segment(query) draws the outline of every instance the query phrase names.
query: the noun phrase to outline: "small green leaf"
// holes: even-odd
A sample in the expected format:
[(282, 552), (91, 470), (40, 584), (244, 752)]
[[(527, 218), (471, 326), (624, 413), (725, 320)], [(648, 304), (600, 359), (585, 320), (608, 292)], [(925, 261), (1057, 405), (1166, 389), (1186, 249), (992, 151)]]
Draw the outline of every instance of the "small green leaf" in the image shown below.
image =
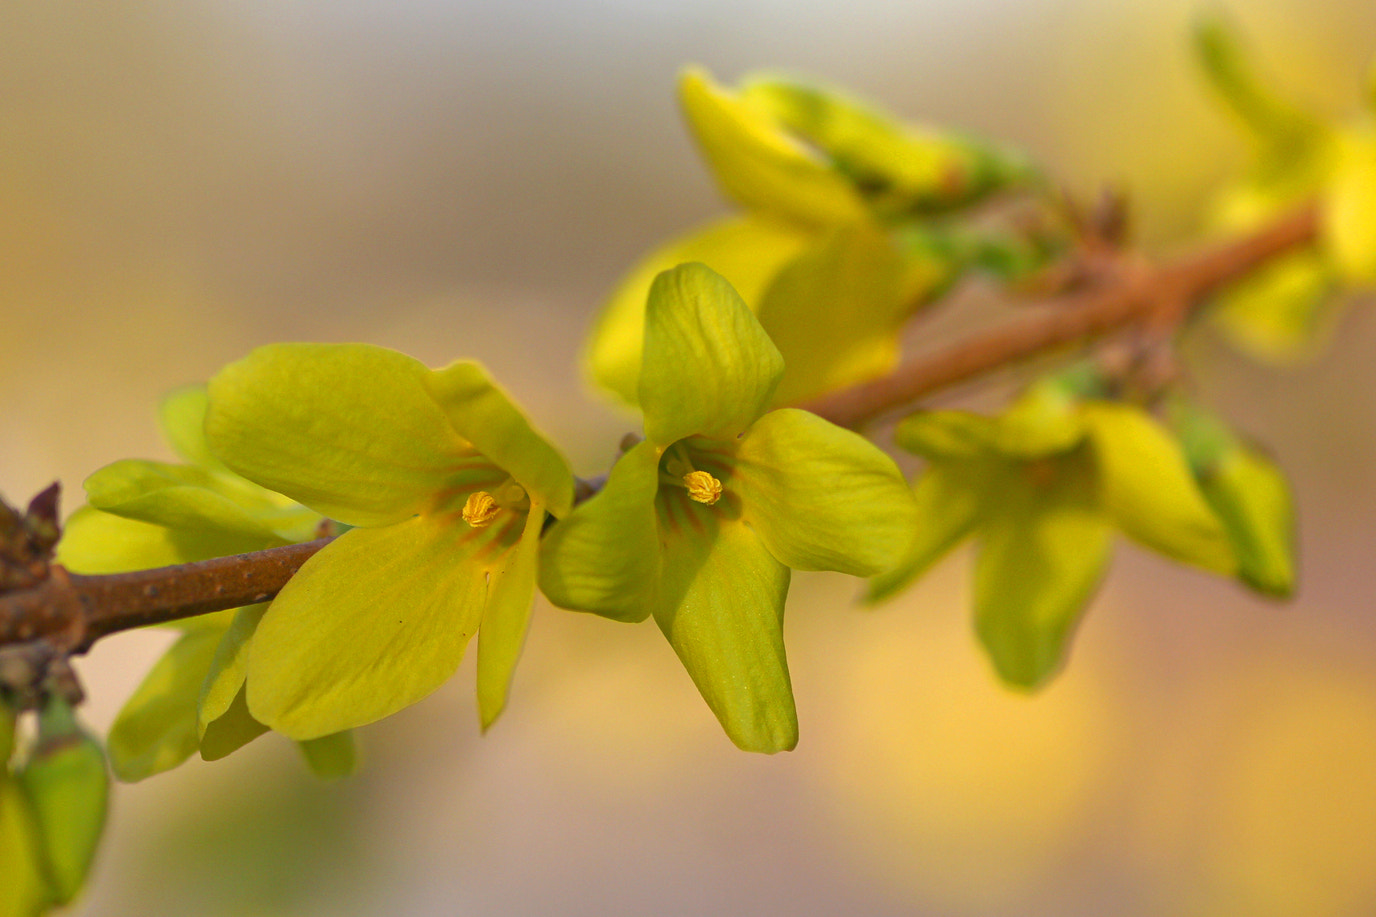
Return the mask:
[(540, 589), (552, 603), (562, 608), (591, 612), (620, 621), (638, 622), (650, 615), (650, 594), (659, 573), (659, 537), (653, 502), (659, 486), (659, 455), (652, 442), (643, 441), (619, 458), (601, 491), (553, 527), (544, 540), (539, 567)]
[(1083, 407), (1099, 471), (1101, 498), (1104, 506), (1124, 533), (1138, 542), (1169, 557), (1225, 575), (1236, 573), (1237, 561), (1223, 525), (1201, 495), (1178, 444), (1160, 424), (1139, 409), (1121, 404), (1094, 402)]
[(763, 293), (757, 311), (760, 323), (782, 354), (787, 369), (772, 402), (777, 405), (796, 404), (809, 397), (883, 374), (898, 362), (900, 334), (905, 321), (923, 302), (905, 298), (905, 262), (887, 235), (872, 225), (858, 224), (837, 228), (824, 235), (778, 271)]
[(185, 462), (205, 469), (225, 472), (229, 471), (211, 452), (205, 440), (204, 423), (209, 403), (209, 396), (205, 385), (198, 384), (179, 388), (165, 397), (159, 407), (159, 418), (162, 432), (178, 456)]
[(976, 630), (1001, 679), (1011, 685), (1031, 690), (1043, 684), (1062, 666), (1068, 651), (1069, 638), (1100, 581), (1110, 555), (1112, 525), (1097, 505), (1093, 470), (1083, 455), (1012, 469), (994, 498), (988, 502), (988, 516), (980, 527), (975, 567), (974, 599)]
[(0, 767), (0, 917), (34, 917), (45, 912), (54, 902), (54, 893), (49, 887), (37, 823), (29, 800), (16, 782)]
[(477, 691), (481, 723), (484, 731), (490, 728), (505, 707), (509, 687), (526, 637), (536, 585), (537, 557), (540, 551), (541, 531), (546, 515), (542, 506), (536, 502), (528, 514), (520, 540), (514, 549), (507, 552), (500, 568), (491, 572), (487, 589), (487, 600), (478, 636), (477, 663)]
[(1201, 491), (1226, 528), (1238, 558), (1238, 576), (1252, 588), (1269, 595), (1287, 597), (1293, 593), (1295, 581), (1295, 517), (1292, 497), (1285, 476), (1272, 461), (1257, 451), (1240, 446), (1224, 456), (1199, 478)]
[(513, 477), (538, 502), (558, 518), (566, 515), (571, 507), (573, 496), (573, 476), (566, 460), (550, 443), (538, 434), (506, 394), (498, 388), (480, 365), (470, 361), (460, 361), (426, 377), (430, 387), (457, 433), (469, 442), (488, 460)]
[(251, 641), (259, 623), (269, 607), (265, 602), (236, 609), (231, 622), (225, 631), (203, 682), (198, 701), (198, 733), (204, 739), (208, 725), (227, 714), (242, 691), (246, 676)]
[(792, 749), (797, 743), (797, 721), (782, 636), (782, 620), (790, 572), (769, 553), (748, 525), (727, 519), (716, 507), (698, 506), (676, 492), (660, 503), (664, 561), (655, 602), (655, 619), (731, 740), (743, 750), (770, 753)]
[(111, 729), (107, 743), (111, 766), (116, 777), (123, 782), (136, 782), (179, 765), (198, 750), (197, 701), (203, 681), (214, 657), (222, 632), (214, 629), (200, 629), (186, 632), (155, 665), (120, 712)]
[(238, 750), (268, 731), (267, 727), (252, 717), (247, 706), (245, 689), (242, 684), (222, 713), (205, 725), (201, 733), (199, 748), (202, 759), (206, 761), (219, 760)]
[(690, 128), (724, 193), (747, 208), (777, 215), (806, 225), (826, 226), (866, 219), (865, 207), (847, 179), (786, 132), (765, 110), (714, 84), (704, 72), (690, 69), (680, 78), (680, 100)]
[(745, 431), (767, 408), (785, 368), (779, 352), (740, 297), (725, 280), (702, 264), (686, 264), (661, 274), (653, 284), (647, 306), (644, 360), (638, 389), (647, 439), (662, 448), (694, 434), (729, 441)]
[(112, 514), (177, 529), (212, 531), (255, 545), (246, 551), (288, 543), (259, 518), (255, 513), (271, 513), (278, 509), (263, 490), (244, 481), (196, 467), (138, 460), (121, 460), (101, 469), (86, 478), (85, 487), (90, 505)]
[(317, 777), (327, 780), (339, 779), (352, 775), (357, 767), (357, 756), (353, 732), (345, 731), (297, 743), (311, 770)]
[(869, 580), (865, 601), (875, 603), (889, 600), (927, 571), (932, 565), (974, 531), (986, 513), (987, 503), (999, 499), (1004, 464), (999, 461), (968, 461), (934, 462), (915, 482), (913, 492), (917, 506), (917, 521), (905, 555), (896, 568)]
[(764, 73), (743, 79), (739, 98), (747, 104), (756, 104), (809, 143), (824, 151), (871, 205), (882, 214), (896, 216), (944, 210), (974, 202), (990, 192), (1029, 178), (1033, 172), (1023, 160), (953, 133), (908, 126), (839, 92)]
[(921, 411), (908, 416), (896, 426), (893, 440), (904, 450), (934, 461), (968, 461), (993, 458), (997, 452), (999, 427), (998, 420), (974, 413), (961, 411)]
[(411, 357), (380, 347), (358, 344), (276, 344), (262, 347), (222, 370), (210, 383), (210, 408), (206, 421), (206, 438), (215, 454), (239, 474), (349, 525), (382, 525), (402, 521), (425, 508), (463, 458), (475, 452), (454, 430), (428, 388), (431, 371)]
[(1298, 158), (1320, 129), (1314, 120), (1277, 96), (1258, 79), (1234, 23), (1214, 12), (1197, 18), (1194, 33), (1196, 51), (1205, 74), (1222, 99), (1267, 149), (1266, 156), (1277, 164)]
[(1353, 131), (1340, 138), (1335, 170), (1323, 196), (1322, 219), (1322, 241), (1339, 274), (1349, 283), (1367, 285), (1376, 284), (1376, 132), (1364, 131), (1360, 133)]
[(749, 214), (707, 225), (660, 247), (642, 260), (621, 281), (605, 305), (589, 340), (584, 357), (591, 378), (632, 406), (638, 404), (638, 385), (643, 351), (646, 302), (652, 282), (658, 274), (686, 262), (702, 262), (724, 277), (752, 310), (758, 310), (765, 289), (782, 266), (794, 258), (814, 239), (814, 231), (762, 214)]
[(254, 718), (291, 738), (306, 740), (374, 722), (426, 697), (452, 675), (482, 618), (488, 575), (502, 563), (504, 533), (497, 524), (477, 530), (446, 516), (421, 515), (389, 527), (351, 529), (309, 559), (275, 599), (255, 632), (247, 673), (248, 707)]
[(832, 570), (858, 576), (871, 576), (896, 567), (918, 521), (911, 493), (894, 461), (865, 438), (799, 409), (780, 409), (765, 415), (750, 428), (737, 447), (726, 491), (740, 499), (741, 517), (775, 558), (790, 568), (805, 570)]

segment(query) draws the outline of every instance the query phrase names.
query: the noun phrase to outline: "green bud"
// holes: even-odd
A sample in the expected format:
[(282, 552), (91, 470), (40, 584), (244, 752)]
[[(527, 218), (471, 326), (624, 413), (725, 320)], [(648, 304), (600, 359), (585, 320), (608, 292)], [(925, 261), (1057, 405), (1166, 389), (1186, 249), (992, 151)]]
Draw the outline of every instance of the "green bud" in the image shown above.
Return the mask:
[(45, 875), (37, 823), (29, 800), (17, 782), (0, 768), (0, 917), (35, 917), (44, 912), (54, 900)]
[(17, 778), (36, 818), (37, 831), (46, 859), (55, 902), (66, 905), (79, 893), (93, 860), (104, 826), (108, 803), (109, 781), (104, 754), (98, 742), (77, 725), (70, 707), (60, 699), (52, 699), (40, 714), (38, 743)]

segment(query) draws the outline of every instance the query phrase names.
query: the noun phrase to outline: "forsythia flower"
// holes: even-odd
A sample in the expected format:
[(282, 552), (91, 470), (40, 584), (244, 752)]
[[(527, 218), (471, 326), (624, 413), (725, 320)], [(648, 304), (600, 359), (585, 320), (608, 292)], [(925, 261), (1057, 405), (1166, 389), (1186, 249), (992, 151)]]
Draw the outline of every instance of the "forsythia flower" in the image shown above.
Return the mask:
[(554, 604), (630, 622), (653, 616), (732, 740), (746, 750), (773, 752), (794, 747), (797, 724), (782, 638), (782, 616), (791, 568), (872, 575), (896, 564), (915, 519), (913, 500), (893, 460), (861, 437), (798, 409), (766, 412), (783, 371), (783, 359), (748, 308), (727, 282), (701, 264), (687, 264), (660, 275), (649, 292), (638, 393), (647, 438), (620, 457), (601, 492), (550, 531), (541, 566), (541, 587)]
[(213, 451), (239, 474), (353, 527), (312, 557), (290, 581), (259, 621), (246, 660), (248, 710), (261, 722), (294, 738), (306, 739), (373, 722), (425, 697), (453, 674), (471, 637), (478, 633), (478, 699), (484, 729), (500, 714), (528, 624), (540, 535), (547, 513), (562, 517), (571, 507), (574, 481), (566, 463), (474, 362), (458, 362), (436, 371), (403, 354), (370, 345), (282, 344), (260, 348), (212, 379), (205, 435)]

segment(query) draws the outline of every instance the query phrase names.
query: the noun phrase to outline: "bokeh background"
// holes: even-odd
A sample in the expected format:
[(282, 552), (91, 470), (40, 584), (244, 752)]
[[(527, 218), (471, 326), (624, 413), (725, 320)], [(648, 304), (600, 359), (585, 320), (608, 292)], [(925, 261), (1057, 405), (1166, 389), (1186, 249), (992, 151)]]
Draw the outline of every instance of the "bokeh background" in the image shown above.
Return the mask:
[[(1195, 381), (1216, 405), (1271, 447), (1292, 474), (1303, 516), (1303, 584), (1297, 601), (1277, 606), (1123, 545), (1062, 679), (1031, 699), (997, 688), (969, 633), (966, 554), (952, 558), (902, 600), (875, 612), (852, 606), (858, 583), (821, 574), (795, 578), (787, 633), (803, 732), (797, 752), (762, 759), (732, 749), (657, 632), (539, 606), (509, 712), (486, 739), (478, 736), (470, 662), (432, 699), (362, 733), (366, 769), (343, 784), (314, 784), (287, 743), (270, 736), (217, 765), (192, 764), (117, 794), (111, 835), (80, 913), (95, 915), (647, 914), (1066, 915), (1367, 915), (1376, 912), (1376, 370), (1376, 321), (1367, 305), (1350, 310), (1323, 360), (1266, 371), (1207, 345)], [(397, 347), (436, 365), (461, 356), (482, 358), (586, 475), (602, 471), (630, 423), (584, 389), (575, 364), (582, 334), (616, 276), (650, 245), (724, 210), (677, 120), (672, 85), (679, 66), (698, 61), (728, 80), (755, 66), (782, 67), (830, 79), (908, 116), (982, 131), (1026, 147), (1081, 193), (1111, 181), (1131, 191), (1143, 240), (1159, 250), (1189, 240), (1206, 190), (1244, 160), (1246, 149), (1198, 83), (1185, 41), (1192, 4), (1178, 0), (846, 0), (531, 0), (523, 3), (270, 0), (93, 3), (18, 0), (0, 5), (0, 491), (17, 503), (58, 477), (74, 509), (84, 474), (120, 457), (170, 457), (153, 424), (157, 398), (270, 340), (361, 340)], [(1272, 74), (1327, 113), (1354, 110), (1376, 42), (1368, 0), (1238, 0), (1232, 7)], [(103, 729), (170, 637), (149, 632), (105, 640), (83, 663), (91, 720)]]

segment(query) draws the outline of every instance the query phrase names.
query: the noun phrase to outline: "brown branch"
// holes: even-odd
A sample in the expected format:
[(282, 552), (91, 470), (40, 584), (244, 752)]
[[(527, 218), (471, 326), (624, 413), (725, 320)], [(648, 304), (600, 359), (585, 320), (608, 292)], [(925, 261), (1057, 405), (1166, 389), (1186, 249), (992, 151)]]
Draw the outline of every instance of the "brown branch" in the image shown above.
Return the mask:
[(332, 539), (323, 539), (243, 554), (135, 572), (101, 575), (76, 575), (54, 565), (48, 577), (35, 586), (0, 595), (0, 646), (43, 639), (67, 651), (84, 651), (98, 638), (119, 631), (267, 601), (274, 597), (305, 562)]
[[(820, 398), (805, 407), (843, 426), (859, 427), (881, 415), (901, 409), (923, 396), (1018, 361), (1139, 324), (1179, 320), (1187, 310), (1217, 288), (1284, 253), (1315, 241), (1318, 220), (1315, 209), (1307, 206), (1246, 237), (1160, 266), (1127, 263), (1090, 289), (1049, 300), (1038, 314), (1022, 314), (998, 327), (978, 333), (905, 364), (890, 375)], [(331, 539), (151, 570), (98, 576), (74, 575), (57, 565), (37, 584), (0, 593), (0, 646), (42, 642), (58, 652), (83, 652), (98, 638), (120, 631), (266, 601), (274, 597), (303, 563)]]
[(816, 399), (802, 407), (839, 425), (856, 429), (886, 414), (899, 410), (924, 396), (1010, 364), (1153, 320), (1159, 311), (1171, 311), (1175, 321), (1217, 289), (1280, 255), (1313, 242), (1318, 232), (1318, 210), (1309, 205), (1287, 215), (1255, 233), (1160, 266), (1129, 265), (1096, 286), (1047, 301), (1036, 314), (1023, 314), (994, 328), (977, 333), (904, 364), (890, 374)]

